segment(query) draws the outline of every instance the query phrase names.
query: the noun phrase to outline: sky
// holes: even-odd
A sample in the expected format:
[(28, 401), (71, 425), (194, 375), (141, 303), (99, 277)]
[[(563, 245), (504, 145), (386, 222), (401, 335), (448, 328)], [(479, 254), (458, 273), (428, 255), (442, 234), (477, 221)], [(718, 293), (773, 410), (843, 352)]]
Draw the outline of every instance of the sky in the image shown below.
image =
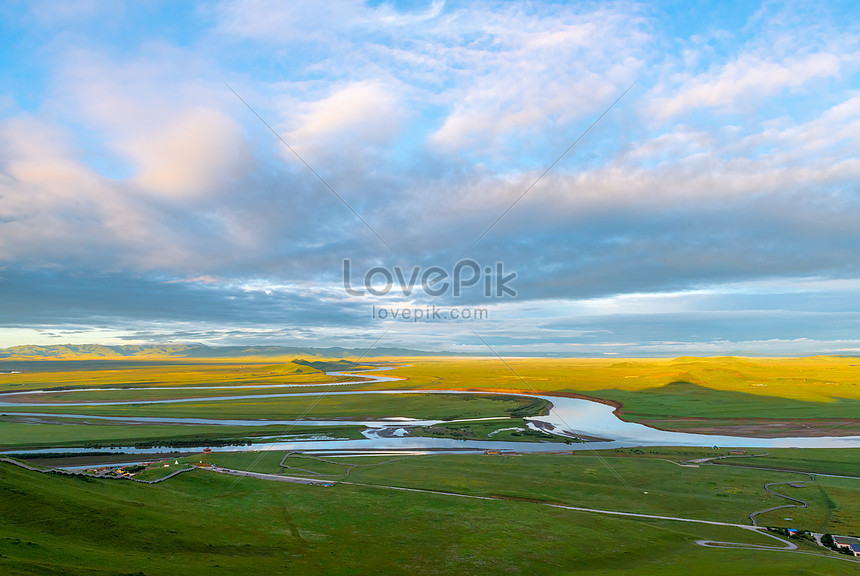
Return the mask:
[[(404, 347), (431, 351), (540, 356), (624, 356), (857, 354), (860, 350), (860, 12), (853, 2), (406, 2), (227, 0), (218, 2), (16, 1), (0, 1), (0, 345), (91, 343)], [(453, 294), (454, 267), (466, 259), (463, 291)], [(423, 273), (449, 278), (420, 285)], [(416, 310), (442, 310), (416, 321)], [(387, 273), (396, 281), (390, 292), (382, 285)]]

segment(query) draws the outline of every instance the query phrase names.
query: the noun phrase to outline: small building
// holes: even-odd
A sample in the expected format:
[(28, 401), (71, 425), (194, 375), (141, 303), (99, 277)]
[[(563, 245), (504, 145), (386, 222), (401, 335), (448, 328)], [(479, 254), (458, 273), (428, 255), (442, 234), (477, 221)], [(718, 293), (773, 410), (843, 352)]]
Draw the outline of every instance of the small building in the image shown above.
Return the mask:
[(857, 545), (860, 546), (860, 539), (854, 537), (838, 536), (833, 536), (833, 540), (835, 545), (840, 548), (849, 548), (853, 545)]
[(203, 450), (204, 455), (205, 454), (210, 454), (212, 452), (211, 448), (207, 447)]
[(853, 544), (849, 545), (849, 548), (855, 557), (860, 557), (860, 544)]
[(800, 534), (798, 530), (793, 528), (789, 528), (788, 530), (787, 528), (788, 536), (791, 537), (796, 537)]

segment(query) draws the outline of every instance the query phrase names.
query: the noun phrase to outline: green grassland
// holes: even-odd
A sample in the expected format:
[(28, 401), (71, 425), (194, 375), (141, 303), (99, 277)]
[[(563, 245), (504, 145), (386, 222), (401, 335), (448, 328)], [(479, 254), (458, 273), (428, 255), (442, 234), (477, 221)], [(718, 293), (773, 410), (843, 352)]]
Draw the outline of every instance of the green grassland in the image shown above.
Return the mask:
[[(36, 412), (58, 414), (66, 413), (105, 416), (142, 417), (174, 417), (240, 419), (278, 419), (285, 420), (298, 418), (355, 420), (391, 417), (406, 417), (420, 419), (473, 419), (487, 417), (536, 415), (547, 409), (548, 404), (541, 399), (493, 395), (431, 394), (359, 394), (351, 395), (320, 394), (304, 396), (210, 401), (203, 400), (178, 403), (152, 404), (132, 404), (97, 406), (38, 406)], [(34, 407), (2, 407), (3, 413), (32, 412)]]
[[(459, 492), (509, 495), (507, 500), (475, 500), (438, 494), (407, 492), (372, 486), (341, 484), (326, 488), (227, 476), (200, 470), (188, 472), (156, 485), (40, 474), (0, 463), (0, 571), (5, 575), (61, 574), (84, 575), (146, 574), (390, 574), (688, 574), (855, 574), (858, 566), (839, 559), (774, 551), (711, 549), (694, 545), (696, 539), (769, 544), (769, 540), (747, 531), (728, 527), (608, 516), (541, 506), (537, 500), (567, 501), (581, 506), (602, 503), (606, 508), (681, 511), (683, 505), (670, 502), (671, 486), (686, 501), (700, 502), (692, 514), (738, 518), (744, 505), (759, 505), (752, 488), (742, 487), (763, 480), (744, 471), (716, 470), (730, 475), (687, 482), (674, 476), (677, 471), (712, 474), (705, 469), (680, 469), (672, 464), (645, 460), (646, 469), (635, 470), (633, 457), (612, 460), (634, 489), (664, 490), (638, 498), (616, 480), (595, 471), (604, 466), (592, 456), (552, 457), (432, 456), (355, 468), (350, 477), (364, 482), (455, 489)], [(283, 454), (263, 454), (268, 467)], [(803, 550), (821, 553), (820, 549), (801, 543)], [(734, 491), (720, 497), (725, 485)]]
[(720, 462), (721, 465), (740, 465), (759, 466), (838, 475), (856, 476), (860, 478), (860, 448), (803, 449), (799, 448), (788, 448), (786, 449), (760, 449), (750, 450), (749, 453), (760, 453), (767, 452), (768, 456), (745, 459), (726, 459)]
[(805, 401), (775, 396), (756, 395), (749, 392), (717, 390), (702, 385), (685, 382), (673, 382), (658, 388), (637, 391), (621, 390), (594, 390), (590, 394), (599, 398), (609, 399), (622, 404), (625, 419), (641, 420), (650, 417), (673, 416), (708, 418), (853, 418), (860, 416), (860, 399), (834, 399), (824, 396), (815, 401)]
[[(380, 383), (357, 382), (337, 387), (336, 391), (404, 388), (509, 391), (583, 395), (615, 404), (621, 417), (666, 429), (720, 432), (740, 423), (763, 422), (778, 434), (785, 422), (797, 429), (816, 425), (820, 433), (860, 430), (860, 360), (852, 358), (817, 357), (796, 359), (706, 358), (681, 358), (672, 360), (508, 359), (506, 365), (496, 359), (458, 358), (426, 358), (390, 359), (396, 367), (387, 374), (404, 380)], [(7, 366), (22, 369), (20, 374), (0, 374), (0, 392), (20, 392), (33, 389), (120, 388), (116, 390), (79, 391), (9, 397), (13, 400), (48, 402), (113, 401), (130, 403), (116, 406), (11, 407), (0, 409), (4, 413), (26, 412), (65, 413), (118, 416), (203, 417), (233, 419), (288, 419), (303, 416), (318, 419), (365, 419), (395, 416), (443, 420), (506, 416), (519, 417), (536, 414), (540, 409), (514, 405), (520, 400), (467, 396), (335, 396), (206, 401), (205, 397), (317, 391), (325, 392), (328, 386), (294, 389), (265, 389), (266, 385), (324, 383), (336, 380), (321, 371), (351, 366), (349, 361), (321, 360), (222, 359), (212, 360), (134, 360), (17, 361)], [(25, 446), (27, 433), (40, 441), (68, 437), (60, 441), (78, 445), (87, 442), (109, 443), (113, 432), (116, 440), (146, 441), (138, 432), (151, 433), (151, 439), (168, 438), (173, 432), (156, 427), (131, 431), (124, 426), (91, 430), (50, 427), (35, 433), (35, 427), (2, 424), (7, 446)], [(487, 439), (493, 424), (463, 423), (446, 430), (417, 430), (415, 434)], [(159, 405), (133, 404), (137, 401), (186, 398), (198, 401)], [(502, 440), (526, 439), (511, 432), (501, 432), (492, 438)], [(223, 433), (227, 437), (236, 437), (234, 430), (203, 430), (204, 435)], [(242, 386), (237, 389), (208, 390), (199, 387), (209, 385)], [(727, 431), (740, 435), (758, 435), (754, 430)]]
[(409, 429), (409, 435), (414, 436), (461, 439), (466, 440), (484, 440), (514, 442), (520, 441), (533, 442), (549, 442), (572, 443), (572, 439), (529, 429), (524, 419), (511, 419), (502, 421), (471, 421), (442, 424), (426, 427), (415, 427)]
[[(751, 448), (744, 450), (744, 457), (728, 457), (713, 462), (721, 466), (735, 466), (758, 467), (825, 474), (853, 476), (860, 477), (860, 448)], [(627, 456), (639, 458), (662, 458), (679, 462), (696, 459), (729, 456), (729, 450), (725, 448), (719, 449), (691, 447), (667, 447), (649, 446), (649, 447), (613, 449), (604, 453), (620, 457)]]
[(205, 462), (227, 468), (271, 474), (282, 472), (280, 464), (286, 455), (284, 451), (267, 450), (263, 451), (223, 452), (213, 452), (209, 454), (198, 454), (179, 458), (180, 462), (193, 464), (199, 462)]
[[(619, 416), (665, 429), (721, 432), (741, 422), (764, 422), (779, 434), (784, 422), (800, 428), (816, 425), (821, 433), (860, 428), (860, 360), (852, 358), (817, 357), (800, 359), (682, 358), (672, 360), (508, 359), (506, 365), (496, 359), (458, 358), (403, 358), (389, 374), (404, 380), (380, 383), (357, 382), (337, 387), (336, 391), (404, 388), (509, 391), (583, 395), (619, 405)], [(97, 401), (130, 402), (118, 406), (7, 407), (2, 413), (33, 412), (142, 417), (202, 417), (232, 419), (289, 419), (301, 416), (317, 419), (367, 419), (397, 416), (440, 420), (533, 415), (545, 408), (521, 404), (532, 401), (486, 396), (306, 396), (206, 401), (205, 397), (317, 391), (326, 392), (327, 383), (308, 389), (265, 389), (266, 385), (322, 383), (336, 380), (321, 371), (351, 366), (350, 361), (314, 360), (221, 359), (213, 360), (133, 360), (15, 361), (20, 374), (0, 374), (0, 392), (19, 392), (35, 389), (116, 388), (120, 390), (78, 391), (10, 397), (12, 401), (64, 402)], [(43, 432), (26, 425), (0, 422), (7, 446), (27, 446), (27, 435), (40, 444), (53, 439), (71, 445), (117, 441), (170, 438), (175, 432), (158, 426), (129, 430), (126, 426), (59, 427), (48, 423)], [(429, 430), (415, 430), (415, 434), (484, 439), (497, 428), (493, 424), (465, 423)], [(138, 404), (134, 401), (188, 398), (200, 401), (158, 405)], [(222, 432), (225, 437), (236, 437), (234, 429), (202, 430), (204, 437)], [(492, 436), (498, 440), (530, 439), (509, 431)], [(238, 389), (206, 390), (205, 385), (242, 386)], [(756, 431), (736, 430), (737, 435), (758, 435)]]
[[(655, 515), (682, 515), (686, 517), (744, 524), (749, 523), (748, 513), (788, 503), (766, 492), (763, 487), (766, 482), (802, 482), (805, 478), (795, 474), (718, 466), (682, 467), (672, 462), (654, 458), (614, 457), (611, 450), (596, 455), (592, 453), (558, 454), (527, 454), (512, 456), (431, 455), (402, 458), (391, 456), (374, 457), (378, 463), (396, 459), (389, 464), (368, 466), (374, 462), (366, 457), (348, 476), (354, 482), (457, 492), (479, 496), (498, 496)], [(798, 525), (780, 519), (785, 516), (793, 517), (794, 510), (772, 517), (773, 525), (825, 531), (833, 513), (820, 486), (811, 482), (807, 488), (797, 489), (797, 496), (811, 501), (803, 519), (808, 523)], [(212, 453), (205, 460), (222, 466), (268, 473), (278, 473), (279, 462), (273, 452), (258, 462), (256, 454), (250, 453)], [(860, 532), (860, 480), (850, 480), (851, 497), (834, 501), (842, 522)], [(328, 463), (316, 463), (312, 457), (290, 456), (287, 463), (302, 461), (302, 468), (326, 474), (339, 470)], [(325, 458), (338, 463), (344, 469), (354, 462), (353, 458)]]
[(569, 359), (508, 359), (503, 363), (497, 359), (427, 358), (408, 359), (408, 365), (393, 370), (392, 375), (406, 378), (406, 382), (391, 382), (378, 385), (392, 388), (469, 389), (511, 390), (583, 395), (621, 405), (620, 414), (629, 419), (677, 418), (682, 417), (783, 419), (821, 418), (826, 419), (857, 419), (860, 414), (860, 358), (814, 357), (793, 359), (763, 358), (690, 358), (641, 360)]
[(154, 444), (180, 447), (214, 445), (229, 443), (244, 443), (256, 437), (283, 435), (286, 430), (290, 438), (299, 439), (303, 436), (325, 435), (336, 438), (359, 439), (363, 437), (360, 432), (361, 428), (354, 426), (289, 426), (284, 425), (254, 426), (157, 425), (140, 425), (97, 423), (80, 424), (77, 420), (66, 419), (63, 423), (25, 423), (12, 421), (0, 416), (0, 450), (33, 449), (55, 447), (104, 447), (137, 445), (141, 447)]
[[(645, 360), (565, 359), (508, 359), (506, 365), (496, 359), (455, 358), (430, 358), (388, 359), (402, 363), (388, 374), (405, 380), (382, 383), (354, 383), (350, 389), (433, 389), (535, 391), (564, 394), (581, 394), (620, 405), (623, 418), (679, 429), (701, 425), (682, 418), (708, 418), (718, 425), (734, 419), (839, 419), (860, 422), (860, 360), (854, 358), (815, 357), (794, 359), (762, 358), (689, 358)], [(156, 361), (119, 363), (115, 361), (17, 362), (25, 371), (19, 374), (0, 374), (0, 392), (18, 392), (39, 388), (95, 388), (153, 387), (152, 391), (111, 391), (41, 395), (38, 401), (106, 400), (125, 401), (165, 398), (267, 393), (256, 386), (329, 382), (335, 379), (324, 375), (320, 368), (344, 367), (345, 361), (227, 361), (223, 359), (216, 361)], [(248, 390), (192, 390), (201, 385), (246, 385)], [(187, 390), (158, 390), (178, 386)]]
[[(269, 467), (272, 473), (283, 473), (287, 475), (295, 475), (303, 477), (313, 477), (346, 478), (353, 468), (362, 464), (352, 462), (353, 459), (314, 457), (298, 453), (284, 455), (281, 461)], [(235, 463), (242, 467), (242, 461), (237, 459)], [(385, 457), (384, 461), (391, 460), (391, 457)]]
[(830, 510), (830, 515), (827, 519), (827, 530), (835, 534), (851, 534), (860, 536), (860, 499), (858, 493), (857, 480), (835, 478), (817, 477), (818, 488), (824, 492), (823, 499), (824, 503)]
[[(185, 398), (198, 398), (261, 395), (316, 392), (321, 394), (330, 391), (342, 391), (355, 390), (361, 387), (362, 383), (348, 384), (339, 383), (335, 386), (325, 380), (335, 381), (333, 377), (324, 377), (316, 379), (320, 383), (306, 383), (294, 388), (278, 388), (268, 387), (264, 384), (246, 384), (239, 388), (215, 389), (200, 386), (150, 387), (131, 389), (117, 389), (55, 392), (32, 394), (23, 393), (12, 396), (0, 396), (0, 400), (32, 403), (37, 409), (39, 404), (48, 403), (113, 402), (133, 403), (152, 400), (165, 400)], [(290, 382), (291, 387), (296, 385)]]
[(191, 468), (191, 464), (185, 463), (175, 464), (176, 460), (170, 460), (168, 459), (165, 466), (159, 462), (146, 467), (144, 470), (138, 471), (133, 474), (134, 479), (144, 481), (155, 481), (160, 480), (180, 470), (186, 470)]
[[(703, 548), (693, 543), (698, 539), (774, 544), (759, 535), (731, 527), (608, 516), (548, 507), (546, 503), (747, 524), (750, 512), (787, 503), (763, 489), (767, 482), (801, 482), (802, 486), (775, 485), (776, 491), (809, 501), (809, 509), (781, 509), (759, 516), (762, 524), (838, 533), (860, 533), (860, 480), (818, 476), (815, 482), (794, 472), (754, 469), (746, 465), (860, 477), (860, 449), (767, 449), (765, 457), (728, 459), (692, 468), (681, 461), (727, 454), (726, 450), (648, 447), (568, 454), (315, 457), (279, 452), (218, 452), (179, 459), (185, 465), (203, 460), (230, 468), (349, 481), (327, 488), (222, 475), (204, 470), (190, 471), (159, 484), (38, 474), (0, 462), (0, 574), (307, 574), (688, 574), (856, 574), (859, 566), (839, 559), (775, 551)], [(186, 397), (192, 401), (174, 404), (0, 408), (0, 443), (5, 448), (231, 441), (249, 436), (283, 434), (285, 426), (120, 425), (105, 421), (82, 424), (48, 416), (29, 421), (15, 412), (240, 419), (372, 419), (396, 416), (440, 420), (468, 419), (414, 432), (496, 440), (549, 440), (493, 431), (524, 426), (523, 417), (546, 411), (546, 403), (534, 398), (486, 395), (321, 395), (205, 401), (199, 396), (229, 396), (232, 392), (195, 390), (200, 385), (254, 386), (332, 381), (320, 371), (344, 366), (335, 360), (246, 359), (144, 360), (11, 361), (0, 366), (24, 368), (21, 374), (0, 374), (0, 392), (53, 388), (152, 387), (152, 391), (73, 392), (56, 396), (65, 400), (100, 400)], [(497, 359), (411, 358), (388, 374), (405, 381), (350, 384), (352, 388), (547, 392), (551, 394), (580, 394), (621, 405), (624, 418), (689, 426), (691, 416), (716, 422), (743, 419), (856, 419), (860, 412), (860, 359), (819, 357), (799, 359), (697, 358), (654, 360), (508, 359), (514, 373)], [(357, 438), (359, 427), (291, 427), (288, 433)], [(389, 488), (430, 490), (497, 498), (489, 501)], [(177, 469), (172, 467), (139, 473), (154, 479)], [(827, 555), (821, 548), (801, 542), (804, 551)], [(489, 416), (509, 419), (474, 421)]]

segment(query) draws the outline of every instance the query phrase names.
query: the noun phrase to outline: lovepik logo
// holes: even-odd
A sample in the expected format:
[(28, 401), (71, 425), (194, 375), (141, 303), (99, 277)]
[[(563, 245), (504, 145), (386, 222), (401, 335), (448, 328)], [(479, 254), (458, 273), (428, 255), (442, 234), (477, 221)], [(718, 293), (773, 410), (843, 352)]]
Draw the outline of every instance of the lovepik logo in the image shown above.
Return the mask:
[(484, 297), (491, 298), (516, 297), (517, 292), (508, 285), (518, 277), (516, 272), (505, 274), (503, 262), (496, 262), (494, 267), (488, 266), (483, 267), (475, 260), (467, 259), (459, 260), (450, 272), (441, 266), (432, 266), (422, 270), (420, 266), (413, 267), (407, 277), (402, 267), (396, 265), (390, 269), (380, 266), (373, 267), (365, 272), (363, 280), (363, 289), (354, 288), (352, 282), (352, 263), (350, 259), (343, 259), (343, 283), (345, 291), (352, 296), (363, 296), (367, 294), (375, 296), (385, 296), (398, 286), (404, 296), (410, 296), (418, 285), (426, 295), (437, 297), (450, 292), (453, 297), (460, 297), (466, 289), (478, 286), (479, 290), (483, 290)]

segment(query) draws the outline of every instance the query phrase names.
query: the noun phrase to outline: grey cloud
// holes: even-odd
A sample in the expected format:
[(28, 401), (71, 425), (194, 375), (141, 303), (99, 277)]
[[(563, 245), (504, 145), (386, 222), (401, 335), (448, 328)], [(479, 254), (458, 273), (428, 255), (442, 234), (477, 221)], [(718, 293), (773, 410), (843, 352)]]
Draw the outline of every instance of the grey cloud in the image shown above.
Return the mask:
[(0, 272), (0, 323), (7, 326), (38, 325), (79, 325), (90, 323), (127, 326), (136, 322), (210, 322), (238, 326), (280, 325), (298, 328), (305, 326), (351, 326), (359, 322), (358, 313), (347, 303), (341, 304), (330, 299), (323, 302), (313, 293), (254, 290), (223, 284), (178, 281), (121, 275), (94, 274), (6, 269)]

